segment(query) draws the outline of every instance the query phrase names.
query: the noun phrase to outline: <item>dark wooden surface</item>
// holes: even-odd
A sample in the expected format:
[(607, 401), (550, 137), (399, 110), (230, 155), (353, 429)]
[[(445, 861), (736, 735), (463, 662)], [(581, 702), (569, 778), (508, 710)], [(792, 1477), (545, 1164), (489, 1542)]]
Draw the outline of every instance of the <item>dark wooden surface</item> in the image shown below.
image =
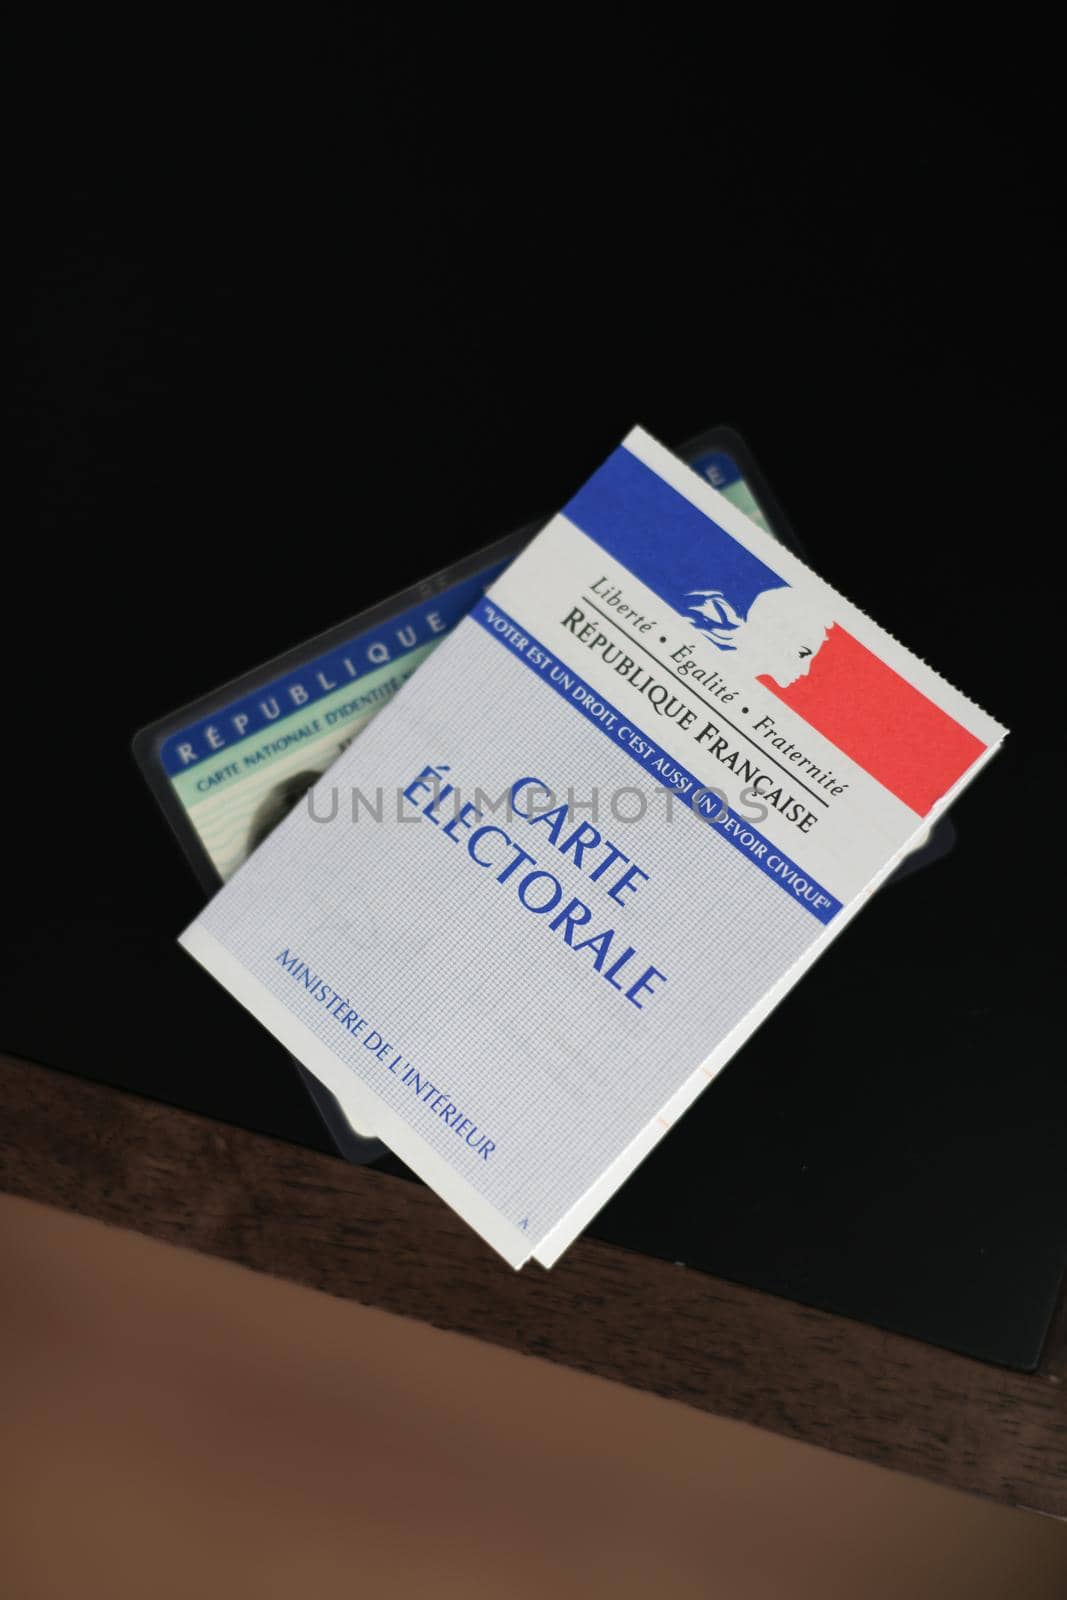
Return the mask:
[(426, 1188), (51, 1070), (0, 1056), (0, 1188), (338, 1295), (469, 1334), (863, 1459), (1016, 1505), (1067, 1517), (1067, 1306), (1061, 1304), (1037, 1374), (1014, 1373), (598, 1242), (580, 1240), (553, 1271), (512, 1272)]

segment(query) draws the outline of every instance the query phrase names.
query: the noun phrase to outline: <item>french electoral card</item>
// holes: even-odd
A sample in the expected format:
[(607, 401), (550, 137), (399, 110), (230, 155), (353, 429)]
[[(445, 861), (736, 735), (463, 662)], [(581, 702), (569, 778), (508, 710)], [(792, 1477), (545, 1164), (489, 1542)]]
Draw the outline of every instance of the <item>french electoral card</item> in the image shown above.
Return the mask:
[(829, 587), (687, 465), (637, 428), (526, 548), (181, 936), (183, 945), (511, 1264), (552, 1263), (996, 749), (1005, 730)]

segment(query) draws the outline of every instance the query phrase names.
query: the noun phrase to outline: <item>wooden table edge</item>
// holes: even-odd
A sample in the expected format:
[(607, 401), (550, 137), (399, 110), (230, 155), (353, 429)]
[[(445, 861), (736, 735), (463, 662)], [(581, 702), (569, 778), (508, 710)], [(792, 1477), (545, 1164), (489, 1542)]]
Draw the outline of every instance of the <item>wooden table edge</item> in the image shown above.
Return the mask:
[(519, 1274), (506, 1267), (430, 1190), (307, 1149), (0, 1054), (0, 1189), (325, 1291), (583, 1370), (851, 1456), (1010, 1504), (1067, 1518), (1067, 1303), (1062, 1299), (1037, 1373), (1017, 1373), (594, 1240), (580, 1240), (550, 1273), (532, 1265)]

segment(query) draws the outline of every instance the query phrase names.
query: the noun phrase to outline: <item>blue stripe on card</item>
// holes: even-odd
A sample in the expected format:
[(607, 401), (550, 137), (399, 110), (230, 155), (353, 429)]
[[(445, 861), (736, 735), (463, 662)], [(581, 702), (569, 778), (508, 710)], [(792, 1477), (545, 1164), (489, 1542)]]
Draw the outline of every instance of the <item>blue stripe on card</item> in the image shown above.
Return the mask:
[(390, 665), (401, 666), (412, 650), (434, 642), (453, 628), (507, 563), (500, 560), (460, 580), (423, 602), (396, 614), (372, 628), (356, 634), (318, 656), (236, 698), (169, 736), (160, 750), (164, 771), (172, 777), (247, 737), (269, 730), (273, 722), (311, 706), (344, 685), (356, 685), (368, 674)]
[(684, 615), (693, 607), (693, 595), (722, 595), (740, 618), (744, 619), (759, 593), (789, 584), (708, 516), (623, 446), (618, 447), (563, 509), (563, 515), (614, 557), (676, 611)]
[(508, 649), (652, 776), (659, 787), (676, 789), (679, 801), (688, 805), (694, 813), (823, 924), (829, 923), (843, 905), (741, 816), (727, 807), (689, 771), (676, 762), (656, 740), (644, 732), (491, 600), (483, 597), (470, 614), (472, 619)]

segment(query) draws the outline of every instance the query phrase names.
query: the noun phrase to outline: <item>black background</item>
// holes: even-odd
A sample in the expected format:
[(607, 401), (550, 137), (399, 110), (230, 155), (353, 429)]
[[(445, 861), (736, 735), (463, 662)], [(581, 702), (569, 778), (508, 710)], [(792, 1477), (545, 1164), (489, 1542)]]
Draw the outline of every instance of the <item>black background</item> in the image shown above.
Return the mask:
[(571, 21), (485, 32), (415, 15), (361, 31), (194, 41), (144, 36), (101, 46), (119, 88), (85, 70), (76, 102), (38, 50), (8, 209), (17, 279), (16, 502), (5, 545), (5, 956), (0, 1047), (252, 1126), (323, 1145), (325, 1136), (285, 1056), (172, 942), (200, 895), (127, 755), (135, 728), (564, 500), (635, 420), (672, 444), (714, 422), (733, 422), (751, 443), (822, 574), (1013, 728), (1009, 749), (956, 808), (959, 845), (949, 860), (878, 897), (597, 1223), (608, 1236), (995, 1358), (1033, 1361), (1067, 1241), (1066, 1104), (1057, 1037), (1061, 631), (1062, 243), (1052, 101), (1039, 69), (1050, 42), (1018, 38), (983, 62), (939, 58), (903, 26), (812, 41), (663, 27), (643, 8), (619, 8), (580, 35)]

